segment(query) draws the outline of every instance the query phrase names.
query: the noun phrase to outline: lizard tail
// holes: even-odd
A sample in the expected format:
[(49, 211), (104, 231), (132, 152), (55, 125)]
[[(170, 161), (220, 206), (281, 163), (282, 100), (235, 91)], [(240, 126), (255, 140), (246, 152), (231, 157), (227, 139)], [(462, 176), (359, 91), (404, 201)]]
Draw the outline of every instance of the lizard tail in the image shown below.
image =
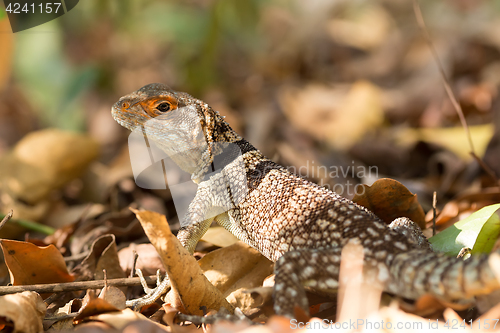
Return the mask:
[(496, 252), (489, 255), (482, 255), (472, 256), (466, 260), (450, 257), (441, 253), (436, 253), (420, 250), (415, 250), (404, 253), (396, 254), (390, 266), (391, 282), (387, 291), (393, 292), (409, 299), (415, 299), (427, 293), (449, 301), (457, 300), (487, 294), (500, 288), (500, 254)]

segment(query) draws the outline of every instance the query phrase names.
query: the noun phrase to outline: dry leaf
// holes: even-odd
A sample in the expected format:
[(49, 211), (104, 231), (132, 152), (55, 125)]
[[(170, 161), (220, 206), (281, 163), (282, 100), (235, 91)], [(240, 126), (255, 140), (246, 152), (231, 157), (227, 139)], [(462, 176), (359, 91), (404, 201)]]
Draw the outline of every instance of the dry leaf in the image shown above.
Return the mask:
[(228, 231), (222, 227), (210, 227), (201, 239), (202, 240), (210, 243), (217, 246), (222, 247), (226, 247), (234, 244), (239, 241), (235, 236)]
[(46, 312), (46, 306), (39, 294), (30, 291), (26, 291), (21, 293), (8, 295), (0, 296), (0, 317), (8, 320), (13, 323), (13, 332), (32, 333), (44, 332), (42, 322)]
[(399, 217), (407, 217), (417, 224), (422, 230), (425, 229), (425, 215), (421, 206), (418, 201), (416, 194), (412, 194), (403, 184), (395, 180), (387, 178), (383, 178), (378, 180), (370, 186), (366, 185), (362, 185), (357, 189), (357, 193), (353, 199), (354, 202), (365, 207), (371, 211), (384, 221), (388, 223)]
[(31, 243), (4, 239), (0, 241), (1, 246), (4, 254), (6, 263), (9, 269), (12, 285), (24, 285), (67, 282), (72, 282), (75, 278), (68, 273), (67, 267), (62, 255), (56, 247), (52, 245), (44, 247), (39, 247)]
[(94, 279), (98, 280), (104, 278), (103, 270), (105, 269), (106, 271), (107, 278), (122, 278), (127, 277), (121, 268), (118, 257), (116, 245), (115, 235), (109, 234), (100, 237), (93, 242), (90, 252), (80, 265), (78, 269), (80, 276), (84, 276), (88, 279)]
[(162, 305), (165, 312), (163, 316), (163, 321), (167, 323), (174, 333), (195, 333), (199, 332), (198, 328), (194, 325), (193, 324), (180, 326), (174, 322), (175, 317), (179, 311), (175, 308), (166, 303)]
[(263, 256), (255, 249), (246, 244), (238, 241), (236, 244), (210, 252), (206, 255), (198, 262), (206, 277), (217, 289), (221, 291), (226, 298), (233, 306), (238, 307), (244, 312), (257, 306), (254, 298), (245, 290), (251, 288), (260, 287), (266, 277), (273, 273), (274, 263)]
[(100, 298), (106, 301), (113, 306), (120, 310), (122, 310), (126, 308), (126, 297), (123, 291), (116, 287), (112, 286), (107, 286), (101, 290), (99, 297)]
[(122, 312), (105, 300), (101, 298), (96, 297), (94, 291), (88, 291), (84, 299), (84, 305), (80, 310), (78, 315), (73, 319), (73, 323), (76, 325), (82, 322), (88, 320), (92, 320), (88, 317), (91, 317), (100, 314), (112, 312)]
[(141, 211), (133, 210), (141, 224), (150, 241), (155, 247), (161, 257), (171, 282), (172, 288), (178, 295), (177, 303), (173, 306), (180, 308), (184, 308), (188, 314), (204, 315), (202, 308), (218, 310), (222, 306), (232, 312), (234, 309), (225, 299), (219, 291), (207, 280), (196, 261), (180, 243), (176, 237), (172, 234), (165, 216), (151, 211)]
[(239, 242), (228, 247), (222, 248), (211, 252), (206, 255), (198, 262), (205, 275), (215, 287), (217, 287), (224, 295), (229, 290), (243, 278), (254, 270), (259, 270), (262, 265), (265, 271), (262, 275), (262, 278), (255, 282), (256, 285), (248, 286), (251, 288), (261, 285), (264, 278), (272, 273), (274, 264), (255, 249), (244, 243)]
[(144, 275), (151, 275), (155, 274), (159, 268), (162, 273), (165, 273), (165, 270), (162, 264), (161, 259), (158, 253), (152, 244), (138, 244), (132, 243), (127, 247), (122, 249), (118, 252), (118, 256), (120, 261), (120, 265), (123, 271), (127, 274), (129, 274), (133, 266), (134, 260), (133, 250), (138, 254), (137, 260), (135, 264), (135, 268), (140, 269)]

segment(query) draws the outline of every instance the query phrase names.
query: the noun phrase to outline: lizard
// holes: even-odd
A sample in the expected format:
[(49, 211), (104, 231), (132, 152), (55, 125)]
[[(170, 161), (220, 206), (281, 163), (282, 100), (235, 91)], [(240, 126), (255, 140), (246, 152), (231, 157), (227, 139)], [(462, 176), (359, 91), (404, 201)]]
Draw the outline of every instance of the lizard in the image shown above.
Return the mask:
[[(119, 124), (132, 131), (139, 130), (170, 156), (182, 169), (191, 174), (191, 178), (198, 186), (196, 195), (190, 204), (177, 237), (185, 248), (192, 254), (196, 244), (214, 221), (275, 263), (274, 309), (277, 314), (293, 317), (296, 305), (308, 313), (308, 302), (305, 291), (307, 287), (330, 294), (338, 289), (341, 250), (349, 242), (363, 247), (363, 271), (366, 279), (377, 283), (386, 291), (408, 299), (415, 299), (427, 293), (448, 301), (468, 299), (500, 289), (492, 257), (498, 258), (498, 253), (473, 256), (466, 260), (433, 252), (430, 245), (416, 224), (406, 218), (394, 220), (389, 226), (369, 210), (329, 190), (290, 172), (284, 167), (267, 158), (258, 150), (233, 130), (220, 114), (206, 103), (185, 93), (172, 90), (166, 84), (152, 83), (121, 98), (112, 107), (112, 116)], [(223, 151), (220, 147), (229, 144), (238, 147), (241, 153), (222, 166), (223, 174), (210, 174), (211, 166)], [(149, 290), (148, 296), (133, 303), (141, 306), (153, 302), (167, 289), (167, 277), (153, 290)], [(227, 186), (227, 178), (236, 186)], [(239, 194), (237, 188), (245, 189)]]

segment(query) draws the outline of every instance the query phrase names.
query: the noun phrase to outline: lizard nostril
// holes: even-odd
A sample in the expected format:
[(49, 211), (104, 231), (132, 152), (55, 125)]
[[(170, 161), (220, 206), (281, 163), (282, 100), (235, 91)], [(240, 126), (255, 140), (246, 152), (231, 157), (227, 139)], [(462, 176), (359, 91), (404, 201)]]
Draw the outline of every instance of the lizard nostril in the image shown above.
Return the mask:
[(130, 107), (130, 103), (128, 102), (122, 102), (122, 106), (121, 104), (122, 108), (124, 108), (125, 109)]

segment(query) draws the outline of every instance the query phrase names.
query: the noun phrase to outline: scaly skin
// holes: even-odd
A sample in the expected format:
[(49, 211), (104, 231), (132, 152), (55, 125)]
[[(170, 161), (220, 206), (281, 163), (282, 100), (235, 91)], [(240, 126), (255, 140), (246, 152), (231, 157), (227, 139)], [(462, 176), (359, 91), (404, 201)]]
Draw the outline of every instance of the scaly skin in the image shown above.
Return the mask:
[[(162, 84), (150, 84), (120, 99), (112, 108), (112, 115), (118, 123), (131, 130), (141, 130), (162, 149), (184, 170), (192, 174), (192, 178), (198, 185), (198, 191), (184, 218), (184, 227), (178, 232), (178, 239), (192, 253), (196, 244), (214, 220), (241, 240), (260, 251), (266, 257), (275, 262), (275, 312), (292, 317), (296, 304), (306, 310), (308, 306), (304, 286), (330, 293), (338, 288), (341, 249), (349, 242), (363, 246), (365, 280), (379, 285), (385, 290), (410, 299), (429, 293), (449, 301), (486, 294), (500, 287), (490, 263), (499, 256), (474, 256), (466, 261), (432, 252), (428, 243), (414, 223), (407, 219), (401, 219), (388, 226), (370, 211), (326, 189), (293, 174), (267, 158), (230, 128), (220, 115), (205, 103), (185, 93), (176, 92)], [(241, 154), (224, 164), (223, 173), (208, 174), (210, 165), (222, 154), (228, 142), (240, 148)], [(141, 305), (151, 301), (142, 299), (135, 303)]]

